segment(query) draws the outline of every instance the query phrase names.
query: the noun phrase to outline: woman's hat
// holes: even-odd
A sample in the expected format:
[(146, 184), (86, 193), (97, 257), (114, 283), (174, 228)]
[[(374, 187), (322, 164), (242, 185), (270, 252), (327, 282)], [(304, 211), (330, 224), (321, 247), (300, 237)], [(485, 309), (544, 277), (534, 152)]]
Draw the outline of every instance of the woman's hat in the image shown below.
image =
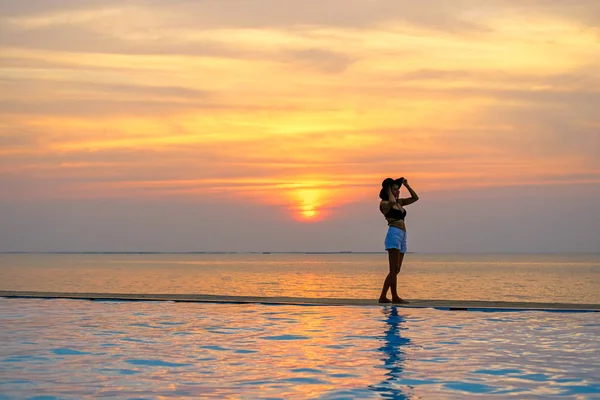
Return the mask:
[(395, 184), (395, 180), (392, 178), (387, 178), (382, 181), (382, 187), (385, 188), (394, 184)]
[(401, 186), (404, 180), (403, 176), (402, 178), (395, 179), (391, 178), (387, 178), (382, 181), (382, 188), (379, 195), (380, 199), (385, 200), (387, 199), (387, 188), (395, 184), (396, 185)]

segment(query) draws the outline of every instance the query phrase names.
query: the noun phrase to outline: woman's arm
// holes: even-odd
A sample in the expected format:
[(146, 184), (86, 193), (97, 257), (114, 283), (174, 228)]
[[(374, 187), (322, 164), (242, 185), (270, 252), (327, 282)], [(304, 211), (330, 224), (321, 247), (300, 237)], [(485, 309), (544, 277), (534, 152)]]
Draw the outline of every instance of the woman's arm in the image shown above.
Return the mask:
[(388, 186), (387, 190), (388, 200), (391, 204), (395, 204), (396, 200), (396, 199), (393, 194), (391, 187), (392, 186)]
[(409, 192), (411, 196), (410, 198), (404, 198), (400, 199), (401, 203), (401, 205), (408, 205), (413, 203), (420, 199), (416, 192), (412, 189), (408, 183), (409, 182), (405, 179), (403, 183)]

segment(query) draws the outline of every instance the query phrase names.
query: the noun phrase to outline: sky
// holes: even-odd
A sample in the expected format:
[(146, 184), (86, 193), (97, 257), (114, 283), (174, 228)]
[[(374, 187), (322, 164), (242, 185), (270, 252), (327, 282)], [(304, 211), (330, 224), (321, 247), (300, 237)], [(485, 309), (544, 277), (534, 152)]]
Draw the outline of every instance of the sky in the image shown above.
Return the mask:
[(0, 251), (382, 251), (387, 222), (378, 211), (378, 194), (384, 177), (406, 177), (421, 199), (406, 209), (409, 252), (598, 252), (600, 245), (600, 4), (597, 0), (492, 0), (484, 2), (476, 0), (328, 0), (293, 2), (274, 0), (26, 0), (0, 0)]

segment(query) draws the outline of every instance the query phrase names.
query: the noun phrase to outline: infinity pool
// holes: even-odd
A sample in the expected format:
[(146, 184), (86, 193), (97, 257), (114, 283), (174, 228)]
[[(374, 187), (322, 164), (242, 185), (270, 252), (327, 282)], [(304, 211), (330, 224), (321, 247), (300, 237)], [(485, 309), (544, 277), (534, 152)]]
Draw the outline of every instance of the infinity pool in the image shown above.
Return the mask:
[(100, 397), (131, 399), (180, 398), (321, 398), (325, 399), (376, 398), (408, 399), (417, 398), (600, 398), (600, 313), (508, 312), (456, 312), (388, 307), (230, 305), (159, 302), (95, 302), (72, 300), (0, 299), (0, 399), (74, 399)]

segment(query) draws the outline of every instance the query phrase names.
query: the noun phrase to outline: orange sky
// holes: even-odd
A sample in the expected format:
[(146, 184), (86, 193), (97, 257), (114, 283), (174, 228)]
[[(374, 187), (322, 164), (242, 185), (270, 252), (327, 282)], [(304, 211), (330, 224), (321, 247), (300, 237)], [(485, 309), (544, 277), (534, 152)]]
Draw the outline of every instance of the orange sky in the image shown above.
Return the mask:
[(56, 199), (154, 197), (203, 199), (236, 188), (252, 203), (285, 207), (296, 220), (320, 220), (341, 205), (372, 198), (381, 180), (387, 176), (406, 176), (421, 191), (436, 197), (450, 185), (468, 188), (509, 185), (600, 184), (600, 72), (599, 6), (597, 1), (557, 2), (467, 1), (445, 2), (373, 1), (346, 0), (299, 3), (268, 1), (180, 1), (174, 2), (66, 0), (62, 2), (17, 2), (2, 0), (0, 23), (0, 179), (8, 189), (0, 195), (6, 199), (36, 198)]

